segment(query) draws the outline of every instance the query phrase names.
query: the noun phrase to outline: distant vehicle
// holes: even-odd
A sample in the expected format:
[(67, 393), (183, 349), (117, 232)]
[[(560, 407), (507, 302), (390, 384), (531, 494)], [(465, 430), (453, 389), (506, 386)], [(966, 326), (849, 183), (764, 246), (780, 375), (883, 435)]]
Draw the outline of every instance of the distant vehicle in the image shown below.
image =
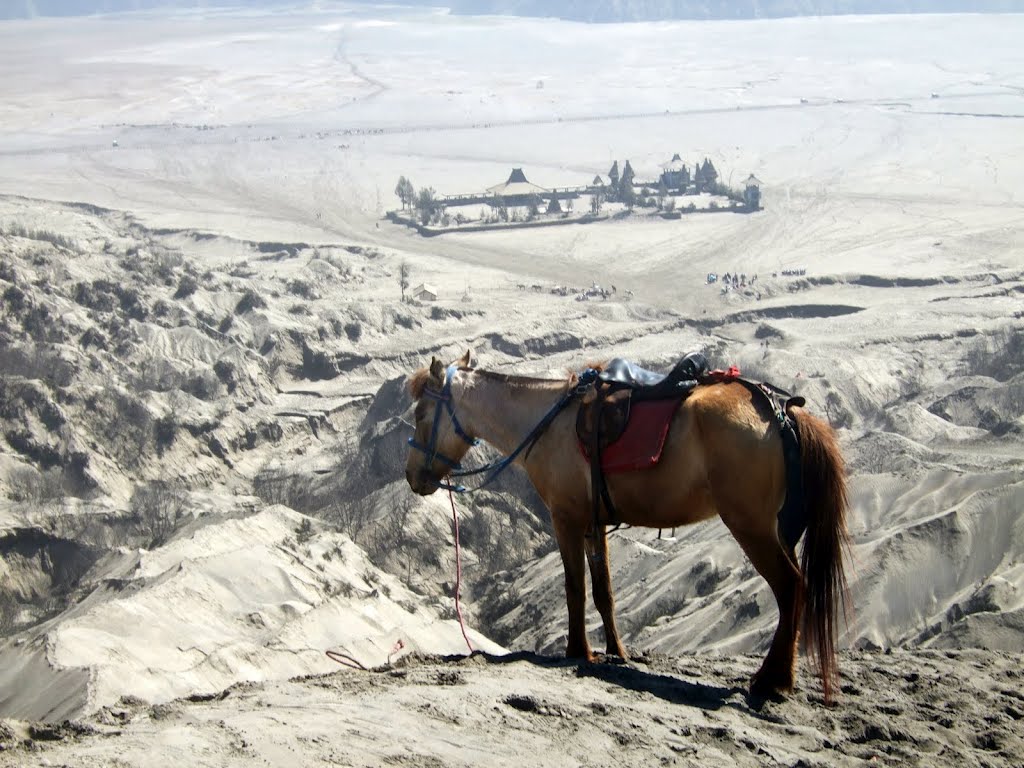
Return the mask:
[(929, 95), (932, 99), (936, 99), (940, 97), (940, 94), (937, 92), (933, 92)]
[(113, 140), (112, 143), (112, 147), (117, 148), (119, 145), (117, 140)]
[(809, 102), (810, 101), (806, 98), (800, 98), (800, 103), (803, 104), (808, 104)]
[(845, 99), (840, 98), (836, 98), (833, 103), (838, 104), (840, 104), (845, 103)]

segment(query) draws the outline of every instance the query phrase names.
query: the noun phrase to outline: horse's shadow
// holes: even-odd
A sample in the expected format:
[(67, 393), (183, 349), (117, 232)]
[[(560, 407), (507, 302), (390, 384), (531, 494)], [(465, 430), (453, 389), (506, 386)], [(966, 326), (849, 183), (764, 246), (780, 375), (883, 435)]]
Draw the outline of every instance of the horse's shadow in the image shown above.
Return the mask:
[(741, 708), (756, 716), (764, 700), (749, 695), (744, 687), (725, 687), (687, 681), (670, 675), (647, 671), (629, 663), (588, 662), (562, 657), (545, 656), (526, 651), (520, 651), (502, 655), (489, 654), (477, 651), (472, 655), (484, 657), (488, 664), (500, 665), (524, 662), (547, 668), (576, 667), (576, 677), (597, 679), (628, 690), (650, 694), (673, 704), (695, 707), (706, 710), (717, 710), (724, 707)]

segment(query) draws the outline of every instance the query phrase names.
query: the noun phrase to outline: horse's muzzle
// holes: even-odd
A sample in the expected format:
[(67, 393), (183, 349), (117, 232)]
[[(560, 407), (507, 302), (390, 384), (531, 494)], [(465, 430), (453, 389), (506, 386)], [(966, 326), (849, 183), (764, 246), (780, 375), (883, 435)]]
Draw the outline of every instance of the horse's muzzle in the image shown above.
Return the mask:
[(422, 496), (426, 496), (430, 495), (437, 490), (438, 486), (437, 481), (435, 481), (423, 467), (416, 470), (407, 469), (406, 474), (407, 481), (412, 491), (417, 494)]

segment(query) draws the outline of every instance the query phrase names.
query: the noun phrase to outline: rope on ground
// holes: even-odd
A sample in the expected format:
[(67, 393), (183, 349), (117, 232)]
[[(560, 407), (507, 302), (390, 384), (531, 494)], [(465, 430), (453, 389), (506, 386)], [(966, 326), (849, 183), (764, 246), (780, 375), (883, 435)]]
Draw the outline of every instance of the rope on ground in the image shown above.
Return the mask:
[[(455, 606), (462, 635), (471, 654), (474, 650), (467, 632), (461, 609), (460, 595), (461, 589), (461, 554), (458, 519), (452, 490), (449, 486), (448, 492), (453, 514), (453, 521), (456, 557)], [(339, 651), (328, 650), (324, 653), (334, 661), (340, 664), (365, 671), (371, 671), (352, 656)], [(392, 648), (388, 656), (388, 665), (392, 664), (392, 657), (406, 646), (400, 638)]]
[[(365, 671), (371, 671), (355, 658), (343, 652), (332, 650), (328, 650), (324, 652), (329, 658), (338, 663), (347, 666)], [(403, 641), (400, 637), (392, 647), (387, 657), (387, 666), (391, 667), (394, 656), (406, 647)]]
[(352, 656), (338, 651), (328, 650), (325, 653), (327, 657), (340, 664), (365, 671), (369, 671), (365, 666)]
[(452, 490), (450, 486), (448, 491), (453, 514), (454, 535), (456, 556), (455, 608), (462, 634), (471, 655), (474, 650), (467, 633), (461, 610), (460, 600), (461, 578), (461, 557), (459, 531), (457, 513)]

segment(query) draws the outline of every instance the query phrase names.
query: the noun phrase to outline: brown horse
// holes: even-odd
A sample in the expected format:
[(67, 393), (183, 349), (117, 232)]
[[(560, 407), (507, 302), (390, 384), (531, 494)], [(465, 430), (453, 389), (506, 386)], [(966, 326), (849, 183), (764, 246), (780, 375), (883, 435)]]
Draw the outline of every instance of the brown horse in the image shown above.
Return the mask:
[[(606, 482), (620, 523), (668, 529), (719, 515), (774, 594), (781, 615), (769, 652), (751, 682), (751, 693), (762, 698), (794, 689), (797, 643), (802, 626), (806, 645), (819, 670), (826, 701), (830, 701), (837, 678), (835, 650), (839, 601), (845, 598), (844, 551), (849, 543), (845, 522), (847, 494), (843, 460), (830, 426), (797, 406), (787, 409), (799, 436), (804, 508), (798, 537), (806, 530), (800, 564), (795, 552), (796, 537), (789, 544), (780, 536), (778, 516), (787, 492), (783, 448), (778, 420), (769, 407), (736, 380), (698, 385), (676, 411), (659, 463), (651, 468), (609, 476)], [(616, 627), (605, 531), (608, 511), (601, 507), (600, 530), (595, 531), (589, 465), (578, 449), (575, 425), (579, 399), (570, 397), (578, 379), (574, 375), (562, 381), (511, 376), (472, 369), (469, 354), (447, 367), (436, 360), (410, 377), (410, 392), (415, 401), (415, 433), (405, 473), (411, 489), (422, 496), (433, 493), (479, 437), (507, 456), (518, 449), (546, 414), (555, 414), (532, 447), (516, 456), (549, 509), (564, 568), (569, 623), (567, 656), (593, 659), (586, 634), (584, 555), (589, 563), (595, 603), (603, 621), (608, 655), (627, 657)], [(563, 399), (567, 407), (553, 409)]]

